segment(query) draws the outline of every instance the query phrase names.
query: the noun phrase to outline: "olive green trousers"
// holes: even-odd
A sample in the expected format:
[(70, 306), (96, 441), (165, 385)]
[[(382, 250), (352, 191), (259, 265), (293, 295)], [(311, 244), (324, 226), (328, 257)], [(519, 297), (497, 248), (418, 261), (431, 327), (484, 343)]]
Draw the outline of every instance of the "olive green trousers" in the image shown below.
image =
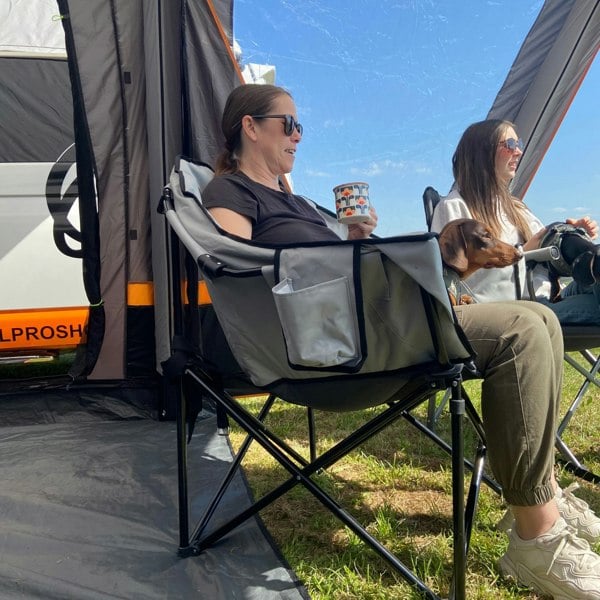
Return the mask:
[(546, 503), (552, 499), (555, 492), (550, 482), (554, 461), (554, 444), (559, 404), (561, 396), (563, 367), (563, 340), (559, 323), (554, 313), (544, 305), (528, 301), (508, 302), (455, 306), (456, 317), (477, 354), (475, 362), (484, 379), (482, 385), (482, 413), (491, 470), (502, 489), (505, 500), (509, 505), (526, 506)]

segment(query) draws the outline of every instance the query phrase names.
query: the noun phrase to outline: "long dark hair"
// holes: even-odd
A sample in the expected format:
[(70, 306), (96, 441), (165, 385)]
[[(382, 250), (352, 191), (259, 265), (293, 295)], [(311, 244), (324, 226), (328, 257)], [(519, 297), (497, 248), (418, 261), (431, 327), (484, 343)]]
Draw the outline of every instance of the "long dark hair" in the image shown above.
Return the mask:
[(239, 161), (238, 154), (241, 144), (241, 119), (246, 115), (268, 114), (277, 98), (282, 95), (287, 95), (291, 97), (291, 93), (280, 87), (267, 84), (245, 84), (234, 89), (230, 94), (226, 102), (223, 114), (221, 126), (225, 139), (225, 149), (218, 157), (215, 171), (217, 175), (237, 172), (239, 168)]
[(522, 201), (512, 195), (508, 186), (497, 179), (495, 163), (497, 147), (508, 127), (515, 128), (514, 124), (508, 121), (496, 119), (489, 119), (472, 124), (464, 132), (458, 144), (452, 159), (453, 174), (458, 190), (468, 207), (474, 218), (486, 223), (497, 238), (501, 235), (502, 228), (501, 215), (505, 214), (508, 219), (517, 229), (526, 241), (532, 236), (531, 230), (523, 213), (525, 206)]

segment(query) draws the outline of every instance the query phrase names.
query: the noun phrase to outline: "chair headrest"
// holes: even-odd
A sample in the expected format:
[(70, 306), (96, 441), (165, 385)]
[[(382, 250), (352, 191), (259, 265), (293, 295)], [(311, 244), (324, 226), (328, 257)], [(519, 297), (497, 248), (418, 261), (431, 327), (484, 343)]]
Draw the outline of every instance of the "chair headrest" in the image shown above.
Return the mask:
[(440, 201), (440, 195), (436, 189), (430, 186), (429, 186), (424, 190), (423, 197), (423, 202), (427, 226), (429, 231), (431, 230), (431, 225), (435, 208)]

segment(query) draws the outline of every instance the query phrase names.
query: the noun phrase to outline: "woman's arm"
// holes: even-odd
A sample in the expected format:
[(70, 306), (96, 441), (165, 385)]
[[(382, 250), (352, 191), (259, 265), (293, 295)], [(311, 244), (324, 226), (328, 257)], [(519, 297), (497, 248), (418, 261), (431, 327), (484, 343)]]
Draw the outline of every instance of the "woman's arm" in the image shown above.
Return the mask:
[(222, 228), (229, 233), (245, 239), (252, 239), (252, 223), (249, 218), (230, 209), (221, 207), (213, 207), (208, 209), (208, 211), (218, 224)]
[[(596, 238), (599, 230), (597, 222), (592, 219), (588, 216), (577, 219), (569, 218), (564, 221), (567, 223), (584, 229), (592, 239)], [(534, 234), (523, 246), (523, 250), (527, 251), (539, 248), (539, 246), (547, 231), (547, 227), (543, 227), (536, 232)]]
[(547, 228), (543, 227), (536, 232), (532, 236), (522, 247), (522, 251), (530, 251), (539, 248), (542, 241), (547, 232)]

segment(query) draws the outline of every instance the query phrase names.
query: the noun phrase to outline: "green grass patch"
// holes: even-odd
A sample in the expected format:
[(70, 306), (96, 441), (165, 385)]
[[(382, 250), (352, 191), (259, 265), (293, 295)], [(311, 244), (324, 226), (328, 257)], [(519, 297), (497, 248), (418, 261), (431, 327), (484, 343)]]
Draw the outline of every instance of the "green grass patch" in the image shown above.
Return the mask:
[(66, 350), (64, 351), (48, 352), (29, 355), (25, 354), (10, 356), (0, 356), (0, 380), (9, 380), (32, 379), (40, 377), (47, 377), (58, 376), (67, 374), (75, 358), (75, 350)]
[[(452, 564), (451, 473), (449, 457), (402, 419), (325, 472), (315, 475), (319, 482), (345, 508), (435, 591), (443, 596), (447, 595), (450, 584)], [(260, 514), (293, 569), (304, 583), (314, 600), (413, 600), (421, 597), (352, 533), (341, 525), (309, 492), (298, 486)], [(507, 537), (494, 529), (505, 508), (497, 495), (483, 484), (468, 558), (467, 597), (471, 600), (498, 600), (537, 599), (541, 597), (503, 578), (497, 567), (497, 561), (506, 549)], [(598, 388), (592, 387), (563, 437), (575, 452), (594, 472), (600, 472), (600, 394)], [(308, 457), (305, 409), (278, 401), (268, 419), (271, 427), (299, 452)], [(318, 451), (322, 452), (379, 410), (375, 408), (356, 413), (316, 413)], [(253, 491), (257, 497), (288, 476), (257, 444), (253, 444), (244, 462), (244, 468)], [(579, 480), (557, 466), (557, 476), (563, 487), (576, 480), (582, 485), (578, 493), (595, 510), (600, 513), (600, 495), (598, 487)], [(566, 410), (582, 382), (582, 376), (566, 365), (562, 413)], [(449, 416), (445, 410), (436, 427), (444, 439), (449, 440)], [(475, 404), (479, 404), (479, 382), (472, 381), (465, 384)], [(468, 427), (465, 433), (466, 454), (472, 453), (476, 436)], [(233, 426), (231, 436), (235, 448), (245, 437)], [(262, 398), (247, 400), (248, 406), (255, 412), (262, 405)], [(424, 406), (415, 413), (425, 419), (426, 411)]]

